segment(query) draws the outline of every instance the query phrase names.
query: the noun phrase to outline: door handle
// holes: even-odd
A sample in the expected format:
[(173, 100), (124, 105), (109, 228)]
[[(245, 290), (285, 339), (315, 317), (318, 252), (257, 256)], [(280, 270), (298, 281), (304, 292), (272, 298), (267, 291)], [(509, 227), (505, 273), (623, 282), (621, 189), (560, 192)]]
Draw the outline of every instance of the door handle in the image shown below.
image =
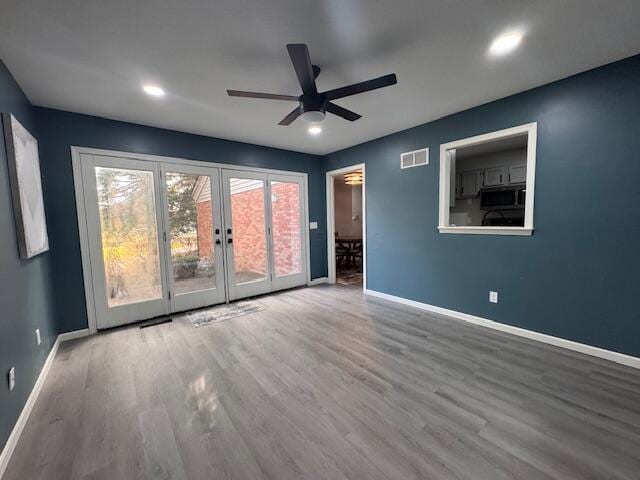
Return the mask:
[(217, 245), (221, 245), (221, 241), (220, 239), (216, 239), (215, 244)]
[(227, 234), (231, 234), (232, 233), (232, 229), (231, 228), (227, 228)]
[(228, 244), (232, 244), (233, 243), (233, 239), (232, 238), (228, 238), (227, 241)]

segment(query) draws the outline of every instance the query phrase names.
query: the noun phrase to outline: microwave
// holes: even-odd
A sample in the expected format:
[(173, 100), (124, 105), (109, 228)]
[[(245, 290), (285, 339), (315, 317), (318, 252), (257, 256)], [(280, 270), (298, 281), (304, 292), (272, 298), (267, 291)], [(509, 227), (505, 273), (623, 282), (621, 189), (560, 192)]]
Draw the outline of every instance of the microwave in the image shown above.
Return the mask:
[(499, 187), (486, 188), (480, 189), (480, 206), (481, 210), (487, 210), (524, 209), (526, 198), (526, 185), (522, 184), (520, 185), (515, 185)]

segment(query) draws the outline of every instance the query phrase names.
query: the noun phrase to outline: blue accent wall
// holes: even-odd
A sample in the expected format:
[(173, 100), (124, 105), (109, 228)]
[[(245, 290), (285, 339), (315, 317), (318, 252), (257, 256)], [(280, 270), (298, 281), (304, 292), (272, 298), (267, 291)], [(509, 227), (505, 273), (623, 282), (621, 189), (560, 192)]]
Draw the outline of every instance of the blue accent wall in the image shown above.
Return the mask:
[(53, 266), (56, 276), (56, 302), (60, 331), (64, 332), (87, 328), (87, 322), (71, 158), (71, 146), (78, 146), (166, 156), (238, 165), (304, 172), (308, 174), (309, 194), (309, 221), (318, 221), (319, 229), (310, 231), (311, 278), (327, 276), (326, 252), (324, 168), (321, 157), (272, 148), (161, 129), (44, 108), (36, 108), (38, 127), (41, 133), (40, 150), (44, 173), (48, 180), (45, 186), (45, 199), (47, 203), (50, 224), (49, 233)]
[[(326, 156), (326, 171), (361, 162), (366, 163), (367, 225), (367, 268), (369, 289), (495, 320), (499, 322), (640, 357), (640, 162), (640, 55)], [(438, 234), (439, 144), (531, 122), (538, 122), (538, 134), (534, 218), (535, 233), (530, 237), (517, 237)], [(429, 146), (430, 165), (401, 171), (399, 153)], [(488, 303), (488, 290), (499, 290), (499, 304)], [(429, 99), (421, 100), (428, 109)]]
[[(19, 255), (9, 179), (4, 132), (0, 131), (0, 310), (0, 451), (4, 446), (32, 389), (56, 337), (56, 330), (51, 286), (50, 253), (45, 253), (28, 260), (20, 260)], [(0, 112), (12, 113), (37, 139), (36, 123), (32, 106), (3, 63), (0, 60)], [(16, 368), (16, 385), (13, 391), (8, 390), (8, 372), (11, 367)], [(41, 332), (42, 344), (37, 346), (35, 332), (38, 327)]]

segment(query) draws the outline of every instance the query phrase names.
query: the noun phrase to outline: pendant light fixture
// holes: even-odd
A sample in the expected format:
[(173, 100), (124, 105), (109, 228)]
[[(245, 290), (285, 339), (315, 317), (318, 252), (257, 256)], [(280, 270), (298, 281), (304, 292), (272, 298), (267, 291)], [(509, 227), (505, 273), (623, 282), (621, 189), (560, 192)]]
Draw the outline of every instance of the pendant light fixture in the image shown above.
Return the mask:
[(363, 182), (363, 176), (361, 171), (357, 171), (355, 172), (350, 172), (345, 174), (345, 184), (350, 185), (361, 185)]

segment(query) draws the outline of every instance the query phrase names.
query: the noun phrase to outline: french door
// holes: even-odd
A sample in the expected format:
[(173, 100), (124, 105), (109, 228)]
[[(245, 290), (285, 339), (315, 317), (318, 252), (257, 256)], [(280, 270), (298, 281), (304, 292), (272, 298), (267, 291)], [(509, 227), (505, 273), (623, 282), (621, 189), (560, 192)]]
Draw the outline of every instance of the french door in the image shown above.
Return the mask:
[(224, 255), (219, 184), (219, 173), (217, 169), (169, 164), (161, 164), (162, 195), (164, 206), (164, 228), (163, 237), (165, 242), (168, 276), (168, 289), (171, 312), (188, 310), (225, 301), (225, 276), (223, 260)]
[(232, 170), (223, 170), (223, 191), (225, 202), (225, 222), (228, 291), (230, 300), (257, 295), (276, 290), (293, 287), (305, 283), (304, 219), (303, 184), (301, 177)]
[(306, 193), (303, 178), (298, 175), (275, 174), (181, 163), (133, 159), (116, 156), (81, 154), (80, 170), (83, 191), (88, 255), (97, 327), (103, 329), (137, 321), (301, 285), (306, 282)]
[(169, 313), (168, 294), (166, 278), (166, 265), (161, 232), (163, 217), (160, 205), (161, 192), (159, 181), (160, 173), (159, 164), (136, 160), (94, 155), (83, 157), (82, 171), (84, 187), (86, 218), (95, 306), (98, 328), (107, 328)]

